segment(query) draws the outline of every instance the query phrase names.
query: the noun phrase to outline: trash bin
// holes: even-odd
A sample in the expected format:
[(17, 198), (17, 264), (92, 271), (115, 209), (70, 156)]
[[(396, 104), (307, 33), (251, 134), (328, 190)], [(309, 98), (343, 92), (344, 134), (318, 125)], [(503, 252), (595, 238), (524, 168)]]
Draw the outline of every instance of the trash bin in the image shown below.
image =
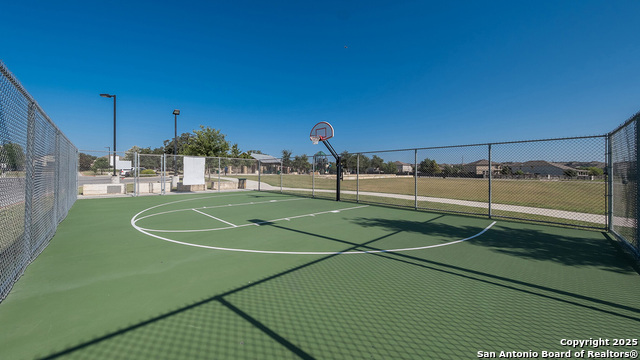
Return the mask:
[(245, 189), (246, 187), (246, 178), (239, 178), (238, 181), (238, 189)]

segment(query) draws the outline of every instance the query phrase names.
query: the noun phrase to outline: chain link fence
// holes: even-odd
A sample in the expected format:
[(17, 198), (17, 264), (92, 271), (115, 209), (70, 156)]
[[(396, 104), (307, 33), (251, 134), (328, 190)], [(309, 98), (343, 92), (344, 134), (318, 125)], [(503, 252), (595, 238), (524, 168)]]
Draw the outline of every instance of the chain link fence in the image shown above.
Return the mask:
[(639, 193), (638, 170), (638, 141), (639, 137), (638, 128), (638, 122), (640, 118), (639, 112), (629, 120), (609, 134), (609, 157), (610, 169), (609, 192), (610, 196), (609, 229), (634, 256), (640, 261), (640, 247), (638, 229), (638, 197)]
[(606, 136), (587, 137), (426, 148), (358, 153), (345, 156), (345, 177), (343, 198), (355, 198), (356, 202), (375, 203), (437, 211), (534, 221), (601, 229), (607, 227), (606, 206)]
[[(529, 221), (612, 231), (630, 248), (638, 253), (637, 208), (637, 116), (610, 134), (595, 136), (379, 151), (340, 154), (343, 167), (340, 184), (340, 200), (489, 217)], [(279, 192), (324, 199), (336, 199), (338, 190), (336, 159), (320, 151), (310, 158), (303, 154), (285, 165), (280, 159), (266, 160), (205, 157), (205, 190), (249, 189)], [(136, 154), (125, 154), (124, 159), (132, 162), (131, 179), (121, 175), (125, 193), (136, 195), (151, 193), (164, 194), (171, 191), (185, 191), (178, 187), (184, 173), (184, 155)]]
[(0, 220), (0, 301), (6, 297), (14, 282), (21, 276), (28, 264), (36, 258), (48, 244), (55, 232), (58, 224), (64, 219), (77, 197), (78, 150), (57, 127), (1, 61), (0, 63)]
[[(609, 222), (607, 215), (607, 135), (597, 136), (439, 147), (378, 151), (340, 154), (343, 167), (340, 195), (341, 200), (396, 206), (418, 209), (531, 221), (606, 230)], [(320, 151), (311, 158), (311, 170), (307, 173), (298, 165), (293, 172), (285, 166), (281, 192), (319, 198), (336, 199), (337, 184), (335, 159)]]
[[(78, 157), (78, 194), (88, 196), (106, 194), (112, 195), (125, 194), (133, 194), (133, 187), (132, 172), (134, 155), (123, 152), (115, 152), (107, 150), (79, 150)], [(114, 168), (114, 155), (116, 165)]]

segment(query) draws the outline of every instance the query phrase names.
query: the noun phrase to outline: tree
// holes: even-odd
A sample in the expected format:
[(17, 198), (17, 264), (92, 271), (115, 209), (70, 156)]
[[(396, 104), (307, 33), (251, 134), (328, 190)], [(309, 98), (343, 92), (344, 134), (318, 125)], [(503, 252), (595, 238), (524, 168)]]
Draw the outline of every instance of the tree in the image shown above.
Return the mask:
[(370, 165), (374, 170), (382, 170), (382, 168), (384, 164), (384, 160), (378, 156), (377, 155), (373, 155)]
[(438, 165), (436, 161), (428, 158), (425, 158), (419, 165), (418, 170), (422, 173), (428, 175), (432, 175), (441, 173), (441, 170)]
[(289, 168), (292, 167), (292, 163), (291, 159), (292, 151), (290, 150), (282, 150), (282, 166), (285, 173), (289, 173)]
[(240, 158), (242, 154), (242, 153), (237, 143), (235, 143), (231, 148), (230, 157), (233, 158)]
[(24, 169), (25, 161), (25, 153), (21, 145), (12, 142), (8, 142), (1, 146), (0, 147), (0, 158), (2, 162), (6, 164), (6, 169), (9, 171), (19, 171)]
[(91, 169), (94, 173), (95, 175), (99, 170), (101, 174), (102, 174), (105, 169), (109, 169), (110, 167), (108, 159), (106, 157), (102, 157), (96, 159), (91, 167)]
[(78, 165), (79, 171), (87, 171), (91, 170), (92, 163), (93, 163), (97, 156), (93, 156), (88, 154), (83, 153), (79, 153), (78, 160)]
[(604, 170), (602, 168), (594, 167), (588, 167), (584, 170), (588, 170), (590, 176), (600, 176), (604, 174)]
[(371, 166), (371, 159), (370, 159), (365, 155), (361, 154), (357, 156), (353, 156), (353, 160), (354, 164), (353, 168), (355, 169), (357, 164), (359, 163), (359, 173), (366, 173), (367, 171)]
[(133, 164), (135, 153), (141, 153), (141, 148), (137, 146), (133, 145), (129, 150), (125, 151), (125, 155), (123, 159), (125, 161), (132, 161)]
[(194, 130), (194, 135), (188, 141), (184, 148), (184, 155), (200, 156), (219, 157), (227, 156), (230, 146), (229, 142), (225, 139), (225, 135), (220, 133), (220, 131), (206, 126), (200, 125), (200, 130)]
[(572, 178), (577, 176), (577, 171), (573, 169), (565, 169), (563, 172), (566, 177)]
[(383, 173), (388, 174), (397, 174), (398, 170), (398, 169), (395, 163), (391, 161), (384, 163), (380, 166), (380, 169)]
[(311, 168), (311, 164), (309, 163), (308, 158), (306, 154), (302, 154), (304, 155), (296, 155), (294, 158), (293, 162), (293, 166), (299, 173), (303, 173), (307, 172)]
[(450, 176), (456, 174), (457, 171), (456, 170), (453, 166), (449, 164), (445, 164), (444, 166), (443, 164), (442, 174), (445, 176)]
[(339, 155), (341, 159), (341, 163), (344, 169), (342, 170), (349, 172), (355, 172), (357, 161), (356, 155), (352, 154), (351, 154), (346, 150), (339, 154)]
[[(190, 133), (182, 133), (177, 140), (177, 154), (184, 154), (185, 149), (187, 145), (191, 140), (194, 136)], [(174, 154), (174, 139), (172, 138), (163, 142), (164, 147), (163, 151), (167, 154)]]

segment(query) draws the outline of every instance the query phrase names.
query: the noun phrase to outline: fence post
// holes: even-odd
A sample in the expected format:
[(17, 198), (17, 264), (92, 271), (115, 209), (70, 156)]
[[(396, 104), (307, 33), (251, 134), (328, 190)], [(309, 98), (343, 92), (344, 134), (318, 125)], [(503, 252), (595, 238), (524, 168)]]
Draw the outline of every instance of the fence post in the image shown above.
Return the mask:
[(316, 155), (313, 156), (312, 171), (312, 198), (315, 198), (315, 174), (316, 168), (315, 170), (316, 159)]
[(262, 161), (258, 160), (258, 191), (261, 191), (261, 162)]
[(136, 179), (134, 184), (134, 188), (135, 196), (139, 196), (140, 192), (140, 180), (141, 172), (140, 167), (141, 169), (140, 160), (140, 155), (137, 151), (135, 154), (137, 168), (136, 171)]
[(492, 201), (492, 144), (488, 144), (488, 170), (489, 174), (488, 183), (488, 217), (491, 218), (492, 216), (492, 207), (491, 209)]
[(32, 240), (32, 209), (33, 199), (34, 177), (34, 162), (35, 136), (36, 106), (35, 102), (31, 101), (28, 108), (27, 125), (26, 164), (25, 183), (25, 211), (24, 234), (24, 243), (26, 259), (22, 266), (30, 261), (32, 257), (32, 248), (31, 244)]
[(640, 156), (640, 132), (638, 128), (638, 116), (633, 120), (634, 126), (635, 137), (634, 139), (636, 152), (635, 153), (635, 159), (634, 164), (636, 189), (635, 210), (636, 229), (635, 227), (636, 235), (635, 241), (636, 245), (636, 249), (637, 254), (640, 254), (640, 227), (638, 223), (638, 219), (640, 218), (640, 202), (637, 200), (640, 196), (640, 182), (638, 180), (640, 173), (638, 166), (638, 159)]
[(414, 149), (414, 209), (417, 210), (418, 208), (418, 199), (417, 180), (417, 169), (418, 171), (417, 164), (417, 149)]
[(54, 157), (55, 161), (54, 176), (54, 195), (53, 218), (53, 223), (52, 225), (54, 229), (57, 227), (58, 221), (58, 205), (60, 198), (60, 180), (61, 174), (60, 143), (60, 131), (56, 128)]
[(222, 158), (218, 157), (218, 186), (218, 192), (220, 192), (221, 184), (220, 185), (221, 177), (221, 159)]
[(356, 174), (357, 176), (356, 181), (357, 179), (356, 186), (356, 200), (358, 204), (359, 202), (359, 170), (360, 166), (359, 163), (360, 158), (360, 154), (358, 152), (357, 157), (357, 170)]
[(283, 188), (282, 182), (283, 184), (283, 162), (281, 158), (280, 160), (280, 193), (284, 192), (283, 191), (282, 186)]
[(607, 222), (607, 231), (613, 231), (613, 178), (613, 168), (612, 164), (613, 160), (612, 153), (612, 135), (611, 133), (606, 136), (606, 154), (607, 152), (606, 161), (607, 161), (606, 168), (606, 172), (607, 186), (606, 190), (607, 194), (607, 210), (606, 208), (607, 216), (606, 215)]
[(161, 194), (164, 195), (166, 194), (166, 173), (165, 175), (166, 169), (166, 155), (167, 154), (163, 153), (161, 167)]

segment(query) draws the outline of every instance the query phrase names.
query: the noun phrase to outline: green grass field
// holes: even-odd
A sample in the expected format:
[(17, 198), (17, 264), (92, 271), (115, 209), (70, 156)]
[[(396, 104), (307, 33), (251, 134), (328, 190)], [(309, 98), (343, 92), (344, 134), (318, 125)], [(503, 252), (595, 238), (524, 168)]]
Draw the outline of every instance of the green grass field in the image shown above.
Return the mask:
[[(605, 183), (601, 181), (551, 181), (529, 180), (493, 180), (492, 199), (493, 203), (536, 207), (596, 214), (605, 214)], [(418, 178), (418, 195), (443, 198), (484, 202), (488, 201), (488, 179), (443, 178)], [(414, 195), (414, 179), (410, 177), (397, 177), (399, 178), (363, 179), (359, 181), (359, 191)], [(283, 186), (293, 188), (311, 188), (312, 180), (310, 175), (283, 175)], [(335, 179), (316, 177), (315, 182), (316, 189), (336, 189)], [(274, 186), (280, 186), (280, 176), (263, 176), (261, 180)], [(342, 181), (341, 189), (355, 191), (357, 184), (356, 180)], [(257, 180), (257, 176), (240, 176), (253, 180)]]
[(635, 338), (640, 320), (640, 277), (606, 236), (598, 232), (520, 223), (461, 216), (257, 192), (89, 199), (77, 201), (44, 252), (31, 264), (0, 307), (0, 358), (5, 359), (258, 359), (477, 358), (477, 351), (566, 351), (559, 339)]

